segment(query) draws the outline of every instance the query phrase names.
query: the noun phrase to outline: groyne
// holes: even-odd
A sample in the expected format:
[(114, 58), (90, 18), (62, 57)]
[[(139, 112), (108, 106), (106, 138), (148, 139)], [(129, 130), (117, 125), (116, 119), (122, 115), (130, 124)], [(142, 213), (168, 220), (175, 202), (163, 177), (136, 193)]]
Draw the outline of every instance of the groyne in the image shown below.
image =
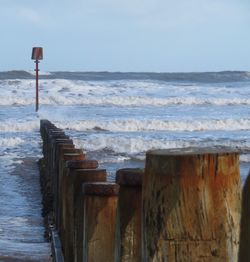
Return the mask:
[[(133, 168), (117, 170), (116, 183), (107, 182), (106, 169), (98, 169), (98, 161), (86, 158), (85, 152), (76, 148), (71, 138), (60, 129), (47, 120), (41, 120), (41, 126), (40, 130), (43, 143), (43, 158), (40, 162), (44, 210), (43, 214), (48, 227), (48, 234), (53, 240), (53, 251), (55, 261), (91, 261), (95, 262), (130, 261), (233, 261), (248, 261), (241, 257), (247, 257), (247, 249), (242, 248), (243, 240), (247, 238), (243, 232), (245, 227), (240, 221), (246, 222), (240, 214), (247, 213), (241, 210), (241, 185), (239, 167), (239, 154), (229, 149), (155, 150), (147, 152), (145, 170)], [(239, 254), (240, 249), (245, 255)]]

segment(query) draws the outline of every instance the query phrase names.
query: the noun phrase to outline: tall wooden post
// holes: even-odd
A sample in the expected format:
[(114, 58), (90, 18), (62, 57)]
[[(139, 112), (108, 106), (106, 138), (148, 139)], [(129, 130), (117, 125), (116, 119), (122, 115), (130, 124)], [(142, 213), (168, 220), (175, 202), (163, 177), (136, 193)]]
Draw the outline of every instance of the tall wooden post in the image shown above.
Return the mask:
[(143, 204), (143, 261), (195, 261), (199, 262), (218, 261), (229, 261), (233, 262), (238, 261), (239, 237), (241, 205), (241, 185), (239, 171), (239, 154), (228, 150), (224, 152), (210, 149), (205, 150), (192, 149), (194, 150), (161, 150), (149, 151), (146, 156), (146, 166), (142, 192)]
[[(76, 260), (77, 252), (82, 252), (82, 239), (77, 233), (82, 234), (83, 225), (78, 222), (83, 220), (83, 213), (82, 190), (82, 184), (86, 182), (102, 182), (106, 181), (106, 170), (102, 169), (95, 169), (97, 166), (97, 161), (89, 160), (84, 160), (81, 165), (83, 169), (75, 169), (78, 165), (72, 164), (72, 161), (68, 162), (68, 171), (66, 177), (67, 188), (65, 192), (65, 196), (66, 196), (63, 209), (63, 232), (65, 232), (65, 261), (81, 261), (80, 259)], [(79, 236), (77, 240), (77, 235)], [(77, 163), (80, 164), (80, 162)]]
[(55, 168), (53, 189), (54, 199), (53, 212), (54, 210), (54, 218), (56, 222), (58, 219), (58, 214), (59, 216), (58, 210), (60, 194), (59, 193), (59, 163), (60, 157), (59, 159), (60, 153), (67, 149), (74, 149), (75, 147), (71, 139), (67, 141), (63, 141), (62, 143), (56, 143), (55, 154)]
[(132, 168), (125, 168), (117, 171), (116, 176), (116, 182), (120, 187), (119, 193), (118, 208), (116, 236), (117, 236), (116, 243), (117, 246), (116, 251), (116, 261), (127, 262), (141, 262), (141, 221), (142, 205), (141, 203), (142, 199), (141, 194), (143, 174), (144, 171), (142, 169)]
[(119, 187), (117, 184), (105, 183), (87, 183), (83, 185), (84, 201), (84, 211), (83, 244), (83, 261), (95, 262), (106, 261), (114, 261), (115, 245), (115, 226), (117, 207), (117, 198)]
[(61, 239), (63, 245), (64, 243), (64, 236), (62, 233), (62, 215), (63, 209), (62, 211), (63, 206), (63, 202), (65, 198), (64, 190), (67, 185), (65, 184), (66, 166), (66, 162), (70, 160), (83, 160), (85, 159), (85, 155), (83, 154), (82, 150), (78, 149), (63, 149), (59, 157), (58, 184), (58, 199), (57, 216), (57, 226)]

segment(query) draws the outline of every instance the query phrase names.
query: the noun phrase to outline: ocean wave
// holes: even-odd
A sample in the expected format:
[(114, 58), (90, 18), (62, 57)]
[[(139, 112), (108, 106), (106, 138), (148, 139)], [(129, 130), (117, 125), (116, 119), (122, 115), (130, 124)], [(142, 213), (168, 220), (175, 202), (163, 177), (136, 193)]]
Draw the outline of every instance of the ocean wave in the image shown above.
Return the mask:
[[(93, 72), (61, 71), (56, 72), (51, 72), (45, 75), (41, 74), (42, 78), (52, 79), (57, 78), (74, 80), (95, 81), (101, 81), (134, 80), (145, 81), (150, 80), (166, 82), (198, 82), (203, 83), (226, 82), (230, 82), (249, 81), (250, 77), (249, 72), (243, 71), (230, 71), (216, 72), (176, 73), (169, 73), (131, 72)], [(25, 79), (31, 76), (30, 71), (14, 70), (12, 71), (0, 72), (0, 79), (11, 79), (16, 78)]]
[(19, 122), (11, 120), (5, 120), (7, 121), (3, 121), (0, 126), (0, 132), (29, 132), (37, 130), (39, 130), (40, 126), (39, 120), (34, 120)]
[(249, 150), (249, 154), (244, 154), (240, 155), (240, 161), (246, 163), (250, 163), (250, 152)]
[(10, 70), (12, 71), (8, 71), (0, 72), (0, 79), (6, 80), (7, 79), (27, 79), (31, 78), (32, 74), (31, 76), (30, 72), (23, 70)]
[(0, 138), (0, 147), (4, 148), (5, 147), (14, 147), (24, 143), (25, 141), (22, 139), (18, 137), (12, 138), (14, 137), (7, 138), (7, 137), (5, 138)]
[[(120, 106), (124, 107), (129, 106), (137, 107), (144, 106), (160, 106), (183, 105), (191, 106), (212, 105), (221, 106), (236, 105), (240, 105), (245, 106), (250, 105), (250, 98), (243, 98), (225, 99), (221, 98), (215, 99), (204, 99), (192, 97), (184, 97), (162, 98), (140, 97), (135, 97), (131, 96), (127, 97), (118, 96), (102, 97), (94, 97), (90, 96), (82, 97), (75, 97), (55, 95), (50, 96), (40, 96), (40, 105), (64, 105), (68, 106), (75, 105), (89, 105)], [(25, 97), (15, 96), (5, 97), (0, 98), (0, 105), (5, 106), (9, 105), (14, 106), (30, 105), (34, 104), (34, 97), (24, 96)]]
[[(175, 84), (154, 82), (153, 80), (149, 81), (137, 81), (133, 80), (96, 82), (92, 82), (76, 80), (58, 79), (41, 79), (39, 83), (40, 105), (101, 105), (126, 106), (157, 106), (188, 105), (250, 105), (249, 89), (248, 86), (234, 86), (226, 87), (225, 85), (205, 86), (194, 84), (184, 85), (181, 83)], [(31, 79), (13, 80), (0, 80), (1, 96), (0, 101), (0, 105), (30, 105), (34, 103), (35, 89), (35, 81)]]
[[(39, 69), (39, 76), (49, 76), (53, 75), (53, 73), (44, 71), (40, 71)], [(27, 70), (29, 71), (24, 71), (26, 72), (33, 76), (37, 75), (36, 74), (36, 71), (34, 70)]]
[(127, 156), (118, 156), (114, 155), (116, 156), (112, 155), (106, 156), (103, 155), (102, 160), (101, 158), (98, 162), (100, 163), (98, 164), (113, 163), (118, 163), (131, 160), (131, 158)]
[[(107, 131), (114, 132), (148, 132), (155, 131), (186, 132), (202, 131), (200, 132), (209, 131), (246, 131), (250, 130), (250, 119), (201, 119), (197, 120), (187, 119), (170, 120), (148, 119), (143, 120), (137, 119), (117, 119), (117, 118), (102, 120), (103, 119), (89, 120), (66, 120), (60, 113), (57, 117), (56, 113), (53, 121), (59, 128), (82, 132), (88, 131), (103, 132)], [(38, 117), (33, 119), (24, 121), (5, 120), (0, 123), (0, 132), (29, 132), (39, 130), (40, 125)], [(45, 117), (41, 117), (46, 113), (42, 112), (39, 114), (41, 119)], [(46, 118), (50, 119), (50, 112), (47, 112)]]
[(8, 154), (2, 153), (0, 149), (0, 162), (1, 170), (4, 170), (5, 172), (9, 172), (13, 171), (15, 167), (14, 165), (22, 162), (23, 161), (17, 158), (19, 157), (17, 153), (14, 153), (8, 152)]
[(61, 105), (59, 104), (68, 105), (101, 105), (124, 106), (161, 106), (182, 105), (224, 105), (250, 105), (250, 98), (245, 98), (241, 99), (237, 98), (233, 99), (202, 99), (193, 97), (183, 98), (176, 97), (172, 98), (162, 98), (140, 97), (132, 97), (134, 96), (126, 97), (122, 97), (116, 96), (118, 97), (104, 97), (100, 98), (96, 97), (80, 98), (53, 97), (46, 99), (42, 99), (42, 103), (47, 104), (53, 104)]
[(87, 151), (98, 151), (102, 150), (105, 151), (110, 150), (116, 153), (136, 154), (144, 152), (151, 149), (175, 148), (178, 147), (190, 147), (190, 141), (164, 141), (161, 139), (147, 139), (135, 137), (123, 137), (101, 136), (90, 136), (87, 140), (83, 140), (75, 138), (74, 142), (76, 146), (82, 148)]
[(82, 148), (87, 151), (103, 151), (104, 155), (107, 150), (111, 150), (113, 152), (117, 154), (123, 154), (133, 156), (136, 154), (140, 154), (144, 153), (149, 150), (156, 149), (164, 149), (187, 148), (191, 148), (196, 147), (200, 148), (209, 147), (228, 147), (233, 148), (237, 151), (245, 151), (250, 149), (250, 145), (249, 142), (243, 141), (221, 140), (217, 140), (195, 139), (184, 140), (182, 139), (169, 140), (166, 138), (161, 137), (160, 139), (149, 137), (141, 137), (112, 136), (96, 135), (94, 136), (90, 136), (85, 139), (74, 138), (74, 142), (76, 146)]
[[(250, 130), (250, 119), (224, 119), (218, 120), (214, 119), (204, 120), (162, 120), (152, 119), (148, 120), (130, 119), (94, 120), (68, 121), (64, 120), (58, 121), (58, 119), (53, 121), (59, 128), (71, 130), (81, 132), (92, 130), (98, 132), (103, 132), (108, 131), (115, 132), (119, 132), (162, 131), (179, 132), (186, 131), (190, 132), (197, 131), (237, 131)], [(28, 132), (35, 131), (39, 130), (40, 124), (38, 119), (33, 120), (16, 122), (12, 120), (7, 120), (2, 122), (0, 126), (0, 132)]]
[(56, 125), (61, 128), (66, 129), (78, 131), (95, 130), (100, 131), (125, 132), (148, 131), (202, 131), (213, 130), (217, 131), (224, 130), (250, 130), (250, 119), (220, 119), (198, 120), (179, 120), (175, 121), (171, 120), (162, 120), (152, 119), (148, 120), (128, 119), (113, 119), (111, 120), (93, 120), (71, 121), (55, 121)]

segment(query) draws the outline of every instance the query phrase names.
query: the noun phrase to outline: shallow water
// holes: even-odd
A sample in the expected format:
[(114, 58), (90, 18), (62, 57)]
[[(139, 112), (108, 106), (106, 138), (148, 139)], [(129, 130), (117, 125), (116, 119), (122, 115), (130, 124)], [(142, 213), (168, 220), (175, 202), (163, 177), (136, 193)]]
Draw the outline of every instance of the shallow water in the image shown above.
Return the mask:
[(19, 164), (16, 163), (11, 170), (1, 170), (0, 175), (0, 247), (0, 261), (9, 261), (6, 259), (15, 259), (15, 261), (50, 261), (50, 245), (44, 238), (44, 229), (43, 220), (41, 216), (41, 196), (39, 182), (39, 176), (37, 162), (37, 158), (31, 158), (22, 159)]

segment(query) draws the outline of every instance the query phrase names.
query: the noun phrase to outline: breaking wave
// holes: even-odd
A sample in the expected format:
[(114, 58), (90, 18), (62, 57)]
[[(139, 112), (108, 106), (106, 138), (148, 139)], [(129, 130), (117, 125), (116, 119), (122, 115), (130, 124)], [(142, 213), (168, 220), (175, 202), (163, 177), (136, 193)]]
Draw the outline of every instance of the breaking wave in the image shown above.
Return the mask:
[(118, 136), (92, 135), (85, 139), (74, 138), (74, 142), (76, 146), (81, 148), (87, 151), (103, 151), (103, 155), (107, 150), (110, 155), (110, 151), (119, 154), (125, 154), (131, 157), (135, 157), (136, 154), (139, 154), (141, 159), (141, 154), (149, 150), (156, 149), (165, 149), (197, 147), (201, 148), (208, 147), (227, 147), (234, 148), (238, 151), (243, 150), (250, 149), (250, 143), (245, 141), (219, 140), (193, 139), (187, 140), (180, 139), (170, 140), (167, 138), (160, 138), (144, 137), (142, 136), (138, 137)]
[(164, 120), (159, 120), (155, 119), (151, 120), (125, 119), (123, 120), (117, 119), (103, 121), (99, 120), (71, 121), (56, 122), (57, 126), (64, 129), (68, 129), (78, 131), (84, 131), (94, 129), (94, 130), (118, 132), (125, 132), (148, 131), (200, 131), (213, 130), (217, 131), (224, 130), (250, 130), (250, 119), (225, 119), (193, 120), (180, 120), (176, 121)]
[(37, 130), (39, 130), (40, 125), (39, 120), (17, 122), (12, 120), (5, 120), (7, 121), (3, 121), (0, 126), (0, 132), (29, 132)]
[[(79, 97), (75, 97), (55, 95), (55, 96), (40, 97), (40, 105), (101, 105), (126, 106), (160, 106), (183, 105), (215, 105), (219, 106), (236, 105), (241, 105), (245, 106), (250, 105), (250, 98), (244, 98), (224, 99), (220, 98), (216, 99), (202, 99), (193, 97), (185, 98), (161, 98), (139, 97)], [(5, 106), (9, 105), (16, 106), (29, 105), (33, 105), (35, 101), (33, 97), (25, 97), (21, 98), (18, 96), (11, 96), (13, 97), (0, 98), (0, 105)]]
[(18, 137), (16, 138), (11, 137), (9, 138), (0, 138), (0, 147), (14, 147), (18, 145), (23, 144), (25, 141), (22, 139)]

